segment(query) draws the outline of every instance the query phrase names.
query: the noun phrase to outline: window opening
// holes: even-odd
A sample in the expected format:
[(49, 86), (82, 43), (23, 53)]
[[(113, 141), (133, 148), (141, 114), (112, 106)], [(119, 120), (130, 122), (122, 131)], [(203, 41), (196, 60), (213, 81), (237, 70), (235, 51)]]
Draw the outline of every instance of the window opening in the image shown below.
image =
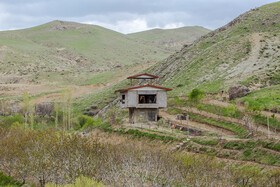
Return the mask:
[(139, 104), (156, 104), (156, 94), (145, 95), (143, 94), (139, 94)]

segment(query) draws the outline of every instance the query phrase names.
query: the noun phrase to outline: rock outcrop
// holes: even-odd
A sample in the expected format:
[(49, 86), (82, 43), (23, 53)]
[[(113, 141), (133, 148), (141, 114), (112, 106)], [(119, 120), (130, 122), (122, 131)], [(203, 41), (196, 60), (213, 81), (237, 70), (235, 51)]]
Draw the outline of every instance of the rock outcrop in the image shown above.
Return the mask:
[(234, 85), (230, 87), (228, 91), (229, 95), (229, 100), (232, 100), (236, 98), (246, 96), (250, 91), (247, 86), (236, 84), (238, 85)]

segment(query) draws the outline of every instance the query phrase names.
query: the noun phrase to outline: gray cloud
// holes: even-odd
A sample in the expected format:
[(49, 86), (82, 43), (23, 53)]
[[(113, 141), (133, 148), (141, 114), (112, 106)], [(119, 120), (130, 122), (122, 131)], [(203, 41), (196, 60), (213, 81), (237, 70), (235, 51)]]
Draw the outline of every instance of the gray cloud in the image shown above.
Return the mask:
[(157, 27), (162, 28), (168, 28), (185, 25), (187, 26), (194, 25), (198, 25), (213, 29), (220, 27), (230, 21), (243, 12), (267, 3), (276, 2), (276, 0), (188, 0), (0, 0), (0, 30), (25, 28), (45, 23), (49, 21), (56, 20), (76, 21), (86, 23), (93, 23), (113, 29), (123, 33), (134, 32)]

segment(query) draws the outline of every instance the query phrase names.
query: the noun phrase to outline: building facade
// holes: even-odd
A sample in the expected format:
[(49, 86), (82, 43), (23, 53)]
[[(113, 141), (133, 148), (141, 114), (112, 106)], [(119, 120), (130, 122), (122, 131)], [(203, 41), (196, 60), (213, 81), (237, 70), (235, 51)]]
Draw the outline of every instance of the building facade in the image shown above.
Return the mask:
[[(129, 108), (129, 119), (130, 123), (133, 123), (149, 121), (158, 121), (159, 108), (167, 108), (167, 91), (171, 91), (172, 89), (167, 88), (154, 85), (150, 84), (146, 84), (142, 85), (135, 85), (125, 89), (115, 90), (120, 93), (120, 108)], [(147, 74), (141, 74), (137, 75), (127, 78), (130, 79), (144, 79), (145, 82), (147, 78), (149, 81), (151, 84), (151, 80), (159, 77), (153, 75)]]

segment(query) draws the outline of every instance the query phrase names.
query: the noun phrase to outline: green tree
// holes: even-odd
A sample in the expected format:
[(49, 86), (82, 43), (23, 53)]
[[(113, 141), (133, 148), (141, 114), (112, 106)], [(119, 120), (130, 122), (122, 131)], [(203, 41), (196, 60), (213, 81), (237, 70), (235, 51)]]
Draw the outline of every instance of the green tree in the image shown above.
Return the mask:
[(205, 94), (206, 93), (202, 91), (197, 88), (193, 89), (188, 95), (188, 97), (192, 102), (192, 103), (196, 104), (194, 105), (198, 104), (199, 101), (203, 98), (204, 98)]

